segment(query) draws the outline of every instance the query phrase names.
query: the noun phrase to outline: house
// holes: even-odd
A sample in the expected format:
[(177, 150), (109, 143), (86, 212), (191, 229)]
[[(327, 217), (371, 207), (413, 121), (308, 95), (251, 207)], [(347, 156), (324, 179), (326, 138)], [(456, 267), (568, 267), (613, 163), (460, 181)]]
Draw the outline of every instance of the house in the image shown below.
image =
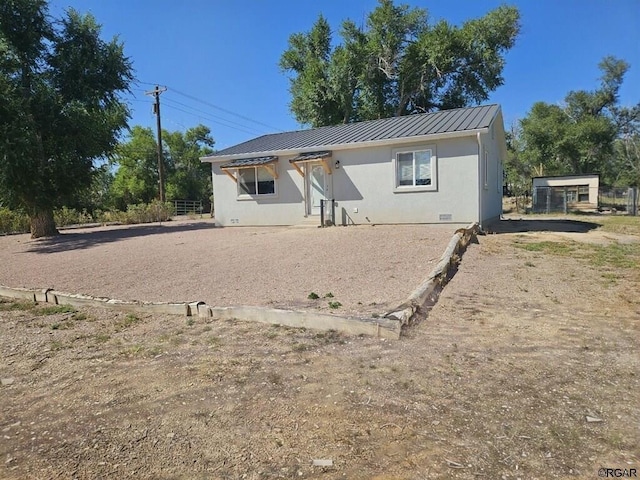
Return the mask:
[(215, 222), (222, 226), (293, 225), (312, 222), (320, 224), (321, 202), (328, 200), (325, 217), (340, 225), (357, 224), (446, 223), (456, 224), (485, 223), (500, 217), (502, 210), (503, 166), (506, 153), (505, 135), (501, 110), (497, 104), (420, 114), (296, 131), (265, 135), (222, 150), (200, 160), (212, 164)]
[(532, 204), (534, 213), (546, 213), (559, 212), (566, 213), (571, 210), (594, 210), (598, 208), (599, 174), (587, 174), (583, 175), (548, 176), (532, 178)]

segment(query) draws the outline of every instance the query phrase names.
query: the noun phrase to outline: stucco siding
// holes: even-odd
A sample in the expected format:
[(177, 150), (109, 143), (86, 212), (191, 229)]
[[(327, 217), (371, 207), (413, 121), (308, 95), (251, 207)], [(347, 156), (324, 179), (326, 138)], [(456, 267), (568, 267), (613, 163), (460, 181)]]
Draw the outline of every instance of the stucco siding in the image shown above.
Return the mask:
[(337, 223), (354, 223), (358, 224), (379, 223), (465, 223), (476, 220), (478, 214), (476, 177), (477, 179), (476, 144), (472, 138), (462, 138), (423, 144), (403, 145), (402, 150), (418, 150), (429, 147), (435, 150), (437, 190), (433, 191), (397, 191), (392, 147), (359, 149), (333, 153), (336, 160), (340, 159), (341, 167), (333, 175), (333, 193), (338, 205), (336, 211)]
[(214, 214), (217, 224), (225, 226), (235, 225), (246, 226), (277, 225), (290, 225), (298, 223), (304, 218), (303, 185), (303, 178), (286, 162), (281, 158), (276, 166), (278, 177), (276, 181), (276, 194), (272, 196), (260, 196), (244, 198), (238, 198), (237, 185), (229, 176), (222, 172), (218, 164), (212, 165), (214, 200)]
[[(477, 140), (474, 136), (432, 142), (403, 145), (402, 151), (428, 148), (433, 151), (433, 157), (436, 189), (432, 191), (414, 191), (396, 188), (396, 176), (393, 146), (339, 150), (335, 150), (328, 160), (332, 173), (327, 176), (327, 197), (336, 199), (336, 224), (401, 223), (455, 223), (464, 224), (479, 220)], [(237, 184), (214, 163), (212, 168), (213, 178), (215, 216), (218, 224), (226, 226), (237, 225), (295, 225), (305, 220), (305, 181), (289, 162), (290, 157), (280, 157), (277, 166), (276, 195), (239, 198), (237, 194)], [(335, 162), (339, 160), (339, 167), (335, 168)]]
[(484, 224), (499, 218), (502, 212), (503, 176), (505, 146), (505, 137), (501, 114), (496, 120), (490, 128), (488, 133), (480, 134), (480, 139), (481, 149), (479, 185), (481, 198), (481, 205), (480, 222)]

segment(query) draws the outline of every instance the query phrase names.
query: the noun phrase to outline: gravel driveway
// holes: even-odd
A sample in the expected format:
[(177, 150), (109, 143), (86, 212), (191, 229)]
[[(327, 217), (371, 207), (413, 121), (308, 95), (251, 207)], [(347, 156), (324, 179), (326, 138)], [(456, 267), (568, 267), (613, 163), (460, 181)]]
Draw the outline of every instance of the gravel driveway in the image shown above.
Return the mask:
[[(247, 305), (324, 310), (329, 311), (329, 302), (339, 302), (341, 306), (332, 310), (344, 314), (380, 314), (402, 302), (423, 279), (440, 258), (456, 227), (451, 225), (411, 225), (361, 226), (326, 228), (264, 227), (217, 228), (208, 220), (178, 221), (162, 224), (68, 230), (56, 238), (32, 240), (26, 235), (0, 237), (0, 284), (15, 287), (52, 288), (63, 291), (126, 300), (162, 301), (202, 301), (215, 306)], [(321, 297), (315, 300), (307, 298), (312, 291)]]

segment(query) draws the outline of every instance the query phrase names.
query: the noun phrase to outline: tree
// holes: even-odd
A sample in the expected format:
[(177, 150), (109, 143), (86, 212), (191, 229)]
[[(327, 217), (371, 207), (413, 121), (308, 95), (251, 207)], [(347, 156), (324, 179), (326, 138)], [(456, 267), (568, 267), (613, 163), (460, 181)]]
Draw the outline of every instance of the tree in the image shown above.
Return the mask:
[(210, 165), (200, 162), (200, 158), (213, 153), (214, 141), (210, 134), (210, 129), (202, 124), (187, 130), (185, 133), (179, 132), (166, 132), (163, 136), (173, 168), (168, 177), (167, 184), (167, 198), (171, 200), (192, 200), (201, 201), (206, 205), (210, 204), (212, 192), (212, 186)]
[(118, 134), (126, 124), (129, 114), (127, 106), (119, 98), (119, 94), (127, 90), (132, 78), (131, 64), (123, 52), (123, 45), (115, 39), (105, 43), (100, 37), (100, 27), (91, 15), (82, 15), (71, 9), (58, 21), (51, 19), (45, 0), (3, 0), (0, 4), (0, 139), (0, 196), (9, 207), (23, 209), (30, 216), (32, 238), (57, 234), (52, 210), (73, 200), (76, 195), (91, 184), (94, 159), (106, 157), (115, 147)]
[(322, 15), (308, 33), (295, 33), (289, 39), (289, 48), (281, 55), (280, 68), (290, 74), (291, 110), (298, 121), (314, 127), (467, 106), (487, 100), (490, 93), (503, 83), (504, 54), (514, 45), (519, 29), (519, 13), (515, 7), (501, 6), (481, 18), (467, 21), (459, 28), (443, 20), (429, 25), (427, 10), (394, 4), (391, 0), (379, 0), (378, 6), (368, 15), (366, 29), (358, 28), (354, 22), (347, 20), (343, 22), (340, 34), (342, 42), (333, 48), (331, 29)]
[(504, 173), (508, 194), (516, 197), (516, 208), (518, 212), (525, 206), (520, 203), (522, 198), (527, 196), (530, 190), (532, 173), (532, 166), (525, 160), (522, 150), (520, 132), (517, 125), (513, 125), (510, 131), (506, 131), (506, 138), (507, 154), (504, 167)]
[[(614, 183), (621, 173), (621, 165), (619, 157), (626, 151), (632, 152), (633, 148), (625, 150), (630, 144), (623, 142), (631, 140), (640, 116), (640, 106), (629, 108), (619, 106), (619, 90), (629, 66), (625, 61), (611, 57), (607, 57), (600, 62), (599, 67), (602, 72), (600, 88), (593, 91), (572, 91), (567, 94), (563, 105), (557, 105), (540, 102), (535, 103), (526, 118), (521, 121), (521, 133), (522, 153), (529, 165), (538, 166), (547, 175), (601, 173), (606, 183)], [(616, 141), (618, 146), (616, 155)]]
[[(158, 184), (159, 180), (157, 154), (157, 145), (155, 136), (151, 129), (139, 126), (135, 126), (131, 129), (128, 141), (118, 144), (111, 159), (111, 165), (117, 165), (117, 170), (111, 188), (111, 197), (115, 207), (121, 210), (125, 210), (129, 204), (149, 203), (158, 196)], [(163, 154), (163, 160), (167, 162), (167, 157)]]
[(613, 178), (613, 184), (625, 185), (637, 187), (640, 187), (640, 104), (632, 108), (621, 108), (616, 110), (616, 114), (617, 124), (620, 130), (620, 134), (614, 143), (614, 160), (611, 169), (611, 178)]
[[(207, 164), (200, 163), (199, 158), (213, 152), (214, 141), (210, 134), (210, 129), (202, 124), (182, 132), (178, 131), (172, 132), (162, 130), (164, 170), (167, 178), (166, 184), (167, 200), (183, 199), (200, 200), (207, 204), (211, 195), (211, 186), (210, 169)], [(116, 147), (112, 160), (112, 165), (118, 165), (111, 191), (111, 195), (116, 207), (125, 210), (129, 204), (150, 203), (154, 198), (158, 198), (158, 186), (159, 182), (156, 139), (151, 129), (135, 125), (131, 130), (129, 139)]]

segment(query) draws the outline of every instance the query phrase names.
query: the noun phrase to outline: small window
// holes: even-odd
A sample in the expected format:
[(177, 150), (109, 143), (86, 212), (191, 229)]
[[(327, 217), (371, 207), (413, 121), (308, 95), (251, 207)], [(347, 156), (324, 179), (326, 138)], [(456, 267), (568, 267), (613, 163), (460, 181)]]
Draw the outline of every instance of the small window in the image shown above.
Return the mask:
[(578, 191), (577, 186), (567, 186), (569, 187), (565, 187), (565, 194), (566, 202), (569, 203), (573, 203), (577, 202), (578, 196)]
[(588, 185), (578, 186), (578, 202), (589, 202), (589, 187)]
[(399, 189), (425, 187), (429, 189), (435, 189), (435, 160), (432, 149), (424, 149), (424, 150), (397, 152), (395, 157), (396, 163), (396, 187)]
[(275, 194), (275, 179), (271, 173), (265, 168), (255, 167), (253, 168), (245, 168), (239, 169), (237, 174), (238, 196), (251, 195), (271, 195)]

